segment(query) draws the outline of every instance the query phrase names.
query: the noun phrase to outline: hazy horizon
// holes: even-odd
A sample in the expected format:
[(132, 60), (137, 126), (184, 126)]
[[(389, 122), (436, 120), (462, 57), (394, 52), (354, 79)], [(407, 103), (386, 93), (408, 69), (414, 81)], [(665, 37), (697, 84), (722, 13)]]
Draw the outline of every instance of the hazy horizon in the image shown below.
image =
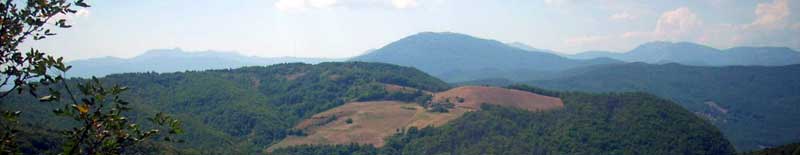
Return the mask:
[(591, 1), (556, 0), (526, 1), (380, 0), (282, 0), (226, 2), (216, 1), (89, 1), (94, 7), (79, 10), (77, 14), (60, 18), (69, 18), (73, 28), (57, 31), (58, 35), (39, 42), (27, 42), (26, 47), (32, 45), (44, 51), (72, 60), (110, 56), (128, 58), (141, 54), (150, 49), (167, 49), (180, 48), (186, 51), (233, 51), (247, 56), (276, 57), (348, 58), (385, 45), (407, 36), (422, 32), (456, 32), (507, 43), (519, 42), (541, 49), (546, 49), (568, 54), (594, 50), (625, 52), (643, 43), (654, 41), (693, 42), (721, 49), (742, 46), (764, 46), (787, 47), (797, 50), (800, 46), (800, 19), (796, 13), (800, 6), (800, 2), (788, 0), (757, 0), (735, 1), (706, 0), (686, 2)]

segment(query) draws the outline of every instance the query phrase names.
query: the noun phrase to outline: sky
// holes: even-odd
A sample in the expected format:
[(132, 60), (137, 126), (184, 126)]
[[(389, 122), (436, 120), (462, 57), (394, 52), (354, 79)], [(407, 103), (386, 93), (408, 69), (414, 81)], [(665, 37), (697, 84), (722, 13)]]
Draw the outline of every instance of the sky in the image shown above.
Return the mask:
[(782, 46), (800, 50), (800, 0), (435, 0), (242, 0), (230, 1), (208, 0), (87, 0), (93, 7), (81, 9), (77, 14), (58, 16), (68, 20), (72, 28), (55, 30), (59, 34), (44, 40), (27, 42), (24, 47), (34, 47), (69, 60), (109, 56), (127, 58), (141, 54), (151, 49), (179, 48), (190, 51), (231, 51), (250, 56), (277, 57), (281, 56), (339, 58), (352, 57), (420, 32), (454, 32), (506, 42), (520, 42), (536, 48), (552, 50), (563, 53), (577, 53), (592, 50), (624, 52), (649, 41), (688, 41), (723, 49), (739, 46)]

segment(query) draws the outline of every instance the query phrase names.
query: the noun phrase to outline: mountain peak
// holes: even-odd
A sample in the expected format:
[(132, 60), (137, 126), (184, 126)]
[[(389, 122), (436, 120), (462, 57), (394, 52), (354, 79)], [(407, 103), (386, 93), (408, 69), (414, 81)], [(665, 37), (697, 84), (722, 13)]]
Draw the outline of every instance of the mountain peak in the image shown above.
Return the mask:
[(655, 41), (651, 42), (645, 43), (637, 47), (637, 48), (633, 50), (636, 51), (636, 49), (647, 48), (676, 48), (674, 47), (683, 48), (694, 48), (715, 49), (711, 47), (695, 43), (689, 42), (680, 42), (660, 41)]
[(242, 55), (237, 52), (233, 51), (216, 51), (212, 50), (198, 51), (185, 51), (179, 48), (175, 48), (171, 49), (155, 49), (149, 50), (144, 53), (134, 58), (143, 58), (166, 57), (186, 57), (209, 56), (218, 57), (233, 58), (242, 58), (247, 56)]
[(444, 36), (448, 35), (453, 36), (470, 36), (465, 34), (460, 33), (444, 31), (445, 32), (433, 32), (427, 31), (429, 32), (420, 32), (416, 34), (412, 35), (413, 36)]
[(520, 49), (528, 51), (537, 52), (544, 52), (559, 55), (563, 55), (563, 54), (552, 50), (536, 48), (527, 44), (519, 42), (510, 42), (512, 43), (507, 43), (506, 45)]
[(144, 53), (136, 57), (155, 57), (166, 56), (188, 53), (179, 48), (175, 48), (171, 49), (154, 49), (148, 50)]
[(479, 39), (479, 38), (464, 34), (452, 32), (421, 32), (407, 37), (400, 40), (413, 39)]
[(499, 48), (512, 48), (498, 41), (475, 37), (465, 34), (450, 32), (421, 32), (401, 39), (392, 43), (378, 50), (379, 51), (384, 51), (382, 49), (389, 49), (411, 47), (422, 47), (429, 51), (444, 51), (438, 48), (448, 48), (452, 47), (463, 48), (482, 48), (486, 47)]
[(528, 50), (533, 49), (537, 49), (527, 44), (519, 42), (512, 42), (510, 43), (506, 43), (509, 45), (513, 47), (516, 47), (522, 49)]
[(539, 50), (531, 51), (516, 48), (495, 40), (479, 38), (463, 34), (448, 32), (423, 32), (401, 39), (372, 52), (356, 57), (350, 60), (358, 61), (390, 63), (405, 66), (412, 66), (436, 76), (440, 76), (447, 81), (463, 81), (480, 79), (475, 77), (487, 76), (487, 71), (510, 75), (514, 72), (522, 70), (531, 71), (553, 71), (594, 64), (603, 64), (607, 62), (603, 60), (592, 61), (576, 60), (567, 59), (557, 55)]

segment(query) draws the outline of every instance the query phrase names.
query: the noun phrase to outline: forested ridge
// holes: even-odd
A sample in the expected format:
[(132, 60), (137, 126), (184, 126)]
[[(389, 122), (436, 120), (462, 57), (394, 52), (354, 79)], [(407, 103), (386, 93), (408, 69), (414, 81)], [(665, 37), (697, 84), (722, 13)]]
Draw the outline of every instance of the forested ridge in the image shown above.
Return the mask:
[(800, 140), (800, 121), (796, 120), (800, 112), (800, 65), (777, 66), (773, 67), (755, 66), (703, 67), (674, 64), (657, 65), (641, 63), (630, 63), (626, 64), (602, 65), (583, 68), (565, 72), (563, 76), (552, 80), (542, 80), (527, 82), (529, 84), (555, 90), (595, 92), (631, 92), (636, 91), (647, 92), (671, 100), (689, 110), (705, 118), (719, 128), (740, 151), (747, 151), (766, 146), (776, 146)]
[[(167, 153), (187, 153), (194, 154), (237, 153), (250, 154), (258, 152), (292, 132), (290, 128), (300, 120), (322, 111), (353, 101), (364, 100), (412, 100), (415, 96), (386, 92), (381, 84), (390, 84), (413, 87), (428, 91), (440, 91), (448, 88), (447, 84), (413, 68), (377, 63), (346, 62), (348, 63), (323, 63), (316, 65), (294, 63), (275, 65), (264, 67), (247, 67), (236, 69), (179, 72), (175, 73), (131, 73), (110, 75), (99, 79), (105, 84), (112, 85), (116, 84), (129, 86), (129, 91), (121, 97), (132, 103), (133, 110), (128, 116), (133, 120), (140, 122), (158, 111), (170, 114), (183, 121), (186, 133), (178, 136), (184, 143), (172, 144), (150, 143), (138, 149)], [(13, 104), (3, 104), (4, 108), (23, 110), (25, 122), (30, 122), (24, 126), (32, 131), (25, 134), (24, 153), (40, 153), (57, 149), (52, 140), (58, 137), (53, 129), (69, 125), (61, 118), (52, 117), (52, 110), (65, 104), (41, 103), (26, 94), (8, 97), (8, 102)], [(79, 83), (86, 80), (74, 78), (67, 81), (72, 84)]]
[(275, 150), (272, 154), (734, 154), (734, 148), (715, 127), (670, 101), (645, 93), (610, 93), (596, 94), (576, 92), (555, 92), (522, 85), (511, 86), (511, 88), (562, 98), (565, 103), (565, 109), (546, 112), (530, 112), (524, 110), (484, 104), (481, 111), (471, 112), (441, 127), (408, 128), (388, 139), (384, 147), (378, 148), (362, 145), (332, 145), (316, 146), (304, 145)]

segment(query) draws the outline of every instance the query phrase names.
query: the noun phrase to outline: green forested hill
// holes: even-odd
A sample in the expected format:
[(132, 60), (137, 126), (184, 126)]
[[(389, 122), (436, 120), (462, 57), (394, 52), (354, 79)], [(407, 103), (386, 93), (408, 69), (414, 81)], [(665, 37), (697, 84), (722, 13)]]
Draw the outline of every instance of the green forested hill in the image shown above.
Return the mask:
[(531, 81), (530, 84), (550, 89), (578, 91), (605, 92), (644, 91), (670, 99), (710, 121), (722, 131), (740, 151), (747, 151), (761, 147), (776, 146), (800, 140), (800, 122), (798, 118), (800, 114), (800, 65), (796, 65), (769, 67), (751, 66), (707, 67), (687, 66), (676, 64), (655, 65), (640, 63), (631, 63), (588, 67), (565, 72), (562, 77), (551, 80)]
[(621, 63), (621, 61), (605, 58), (582, 60), (574, 60), (565, 58), (558, 55), (541, 51), (529, 51), (510, 46), (495, 40), (484, 39), (462, 34), (447, 32), (423, 32), (403, 38), (371, 52), (352, 58), (351, 61), (380, 62), (414, 67), (448, 82), (466, 81), (487, 78), (495, 78), (526, 79), (532, 76), (536, 76), (546, 73), (584, 66), (603, 64)]
[(554, 111), (537, 113), (518, 109), (484, 105), (481, 111), (467, 113), (462, 117), (442, 127), (417, 129), (413, 128), (407, 129), (390, 138), (383, 148), (357, 145), (323, 146), (299, 146), (275, 150), (274, 154), (449, 154), (734, 154), (734, 148), (715, 127), (670, 101), (643, 93), (616, 93), (594, 94), (571, 92), (567, 93), (547, 91), (526, 86), (512, 86), (512, 88), (563, 98), (566, 109)]
[[(168, 113), (183, 121), (186, 134), (179, 137), (187, 142), (173, 146), (163, 146), (160, 151), (176, 150), (191, 153), (253, 154), (287, 135), (290, 128), (301, 119), (322, 111), (356, 100), (369, 100), (388, 99), (408, 100), (414, 96), (392, 94), (385, 91), (380, 83), (392, 84), (419, 88), (430, 91), (438, 91), (448, 89), (447, 84), (416, 69), (387, 64), (373, 63), (350, 62), (348, 63), (322, 63), (317, 65), (299, 64), (284, 64), (265, 67), (247, 67), (238, 69), (172, 73), (132, 73), (111, 75), (100, 79), (105, 84), (120, 84), (130, 88), (123, 98), (133, 103), (134, 112), (130, 113), (131, 119), (142, 121), (146, 117), (160, 111)], [(40, 103), (30, 96), (9, 96), (8, 101), (13, 104), (2, 104), (3, 108), (11, 110), (21, 110), (28, 127), (37, 130), (28, 130), (42, 133), (26, 133), (23, 138), (31, 140), (25, 144), (27, 153), (34, 153), (58, 148), (52, 141), (42, 140), (56, 138), (54, 134), (46, 137), (46, 128), (70, 126), (68, 118), (57, 117), (51, 112), (54, 108), (64, 106), (51, 103)], [(84, 79), (72, 79), (70, 84), (77, 84)]]

